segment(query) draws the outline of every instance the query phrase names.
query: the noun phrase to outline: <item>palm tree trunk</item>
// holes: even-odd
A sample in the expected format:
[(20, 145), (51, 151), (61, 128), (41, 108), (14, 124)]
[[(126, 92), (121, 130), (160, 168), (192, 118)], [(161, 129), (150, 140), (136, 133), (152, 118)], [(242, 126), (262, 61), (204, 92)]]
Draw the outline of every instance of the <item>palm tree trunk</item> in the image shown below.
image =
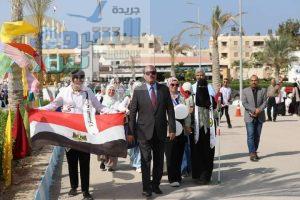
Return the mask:
[[(23, 93), (22, 91), (23, 89), (21, 80), (22, 80), (21, 76), (22, 72), (21, 68), (18, 65), (14, 64), (11, 66), (12, 71), (9, 75), (8, 82), (8, 87), (9, 107), (10, 109), (15, 110), (17, 106), (22, 100)], [(11, 5), (11, 21), (18, 21), (23, 20), (23, 0), (12, 0)], [(15, 40), (21, 42), (22, 38), (20, 37)]]
[[(37, 52), (39, 56), (41, 61), (43, 60), (42, 48), (43, 44), (42, 37), (42, 30), (41, 28), (43, 27), (39, 27), (40, 29), (38, 34), (37, 34), (35, 46), (36, 46)], [(39, 87), (38, 98), (43, 98), (42, 94), (43, 82), (44, 82), (42, 70), (40, 69), (41, 70), (37, 73), (37, 75), (38, 73), (37, 78), (40, 84)], [(39, 66), (42, 66), (41, 63), (38, 63)]]
[(217, 88), (220, 83), (220, 63), (219, 59), (218, 42), (218, 37), (213, 37), (212, 52), (212, 81), (214, 89), (217, 90)]
[(274, 76), (275, 74), (275, 80), (278, 81), (279, 81), (280, 67), (279, 66), (275, 66), (274, 68), (275, 72)]
[(133, 65), (131, 65), (132, 78), (135, 80), (136, 79), (135, 66)]
[(173, 56), (171, 56), (171, 75), (170, 73), (171, 77), (176, 77), (175, 66), (175, 57)]

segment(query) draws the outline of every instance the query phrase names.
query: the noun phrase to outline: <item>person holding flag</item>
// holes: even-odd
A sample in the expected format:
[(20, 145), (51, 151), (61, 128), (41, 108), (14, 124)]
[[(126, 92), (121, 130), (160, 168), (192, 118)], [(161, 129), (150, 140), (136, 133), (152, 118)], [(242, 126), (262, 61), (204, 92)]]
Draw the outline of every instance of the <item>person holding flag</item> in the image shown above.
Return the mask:
[[(99, 112), (107, 112), (110, 110), (102, 105), (97, 99), (91, 89), (84, 86), (85, 74), (82, 70), (74, 70), (71, 74), (72, 81), (70, 85), (63, 90), (61, 90), (53, 102), (43, 107), (38, 108), (44, 110), (55, 110), (60, 107), (62, 107), (62, 112), (81, 114), (85, 114), (84, 105), (87, 99), (89, 100), (94, 108)], [(90, 161), (90, 153), (80, 151), (73, 149), (66, 149), (66, 154), (68, 165), (71, 188), (69, 192), (69, 196), (77, 196), (78, 180), (78, 161), (80, 166), (81, 189), (83, 194), (84, 200), (89, 200), (93, 199), (89, 192)]]

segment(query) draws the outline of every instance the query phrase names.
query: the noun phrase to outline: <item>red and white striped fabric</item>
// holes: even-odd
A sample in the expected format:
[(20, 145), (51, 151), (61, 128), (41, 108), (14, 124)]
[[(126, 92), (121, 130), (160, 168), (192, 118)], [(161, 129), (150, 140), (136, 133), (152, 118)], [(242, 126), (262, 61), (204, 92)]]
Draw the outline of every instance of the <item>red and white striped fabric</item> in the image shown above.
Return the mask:
[(66, 147), (82, 151), (100, 155), (108, 155), (118, 157), (126, 157), (127, 153), (127, 145), (124, 128), (124, 113), (110, 114), (106, 114), (96, 115), (96, 120), (99, 133), (94, 135), (88, 133), (85, 126), (84, 119), (82, 114), (74, 114), (32, 109), (29, 113), (31, 139), (33, 143), (36, 142), (40, 143)]

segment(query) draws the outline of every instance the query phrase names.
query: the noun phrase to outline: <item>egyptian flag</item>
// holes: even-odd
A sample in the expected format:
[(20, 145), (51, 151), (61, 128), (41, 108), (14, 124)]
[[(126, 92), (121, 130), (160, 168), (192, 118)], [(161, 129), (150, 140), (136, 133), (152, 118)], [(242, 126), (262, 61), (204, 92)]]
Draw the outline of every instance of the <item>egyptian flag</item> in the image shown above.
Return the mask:
[(29, 113), (30, 129), (32, 143), (47, 144), (66, 147), (82, 151), (99, 155), (107, 155), (117, 157), (126, 157), (127, 153), (127, 143), (125, 138), (124, 123), (124, 114), (122, 113), (96, 115), (96, 123), (99, 131), (95, 134), (89, 134), (86, 128), (83, 115), (81, 114), (74, 114), (32, 109)]

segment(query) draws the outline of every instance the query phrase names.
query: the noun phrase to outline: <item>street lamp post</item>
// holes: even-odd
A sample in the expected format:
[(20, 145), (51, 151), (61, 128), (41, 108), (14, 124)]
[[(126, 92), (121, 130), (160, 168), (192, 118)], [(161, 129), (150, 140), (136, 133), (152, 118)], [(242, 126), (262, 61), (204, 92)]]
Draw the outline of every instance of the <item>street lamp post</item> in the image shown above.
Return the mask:
[(240, 105), (242, 101), (243, 84), (243, 62), (242, 64), (243, 58), (243, 45), (242, 41), (243, 43), (242, 34), (242, 0), (239, 0), (239, 12), (240, 18), (239, 27), (240, 31), (239, 29), (240, 43)]
[[(200, 69), (202, 65), (202, 61), (201, 48), (201, 41), (203, 34), (203, 32), (199, 26), (199, 39), (198, 43), (199, 47), (199, 65)], [(197, 7), (197, 21), (199, 25), (200, 23), (200, 9), (199, 5), (192, 2), (185, 2), (188, 4), (192, 5), (196, 5)]]
[[(202, 65), (202, 61), (201, 58), (202, 60), (201, 49), (201, 38), (202, 36), (201, 31), (202, 33), (201, 28), (199, 28), (199, 65), (200, 69)], [(198, 19), (198, 24), (200, 24), (200, 7), (197, 7)]]

